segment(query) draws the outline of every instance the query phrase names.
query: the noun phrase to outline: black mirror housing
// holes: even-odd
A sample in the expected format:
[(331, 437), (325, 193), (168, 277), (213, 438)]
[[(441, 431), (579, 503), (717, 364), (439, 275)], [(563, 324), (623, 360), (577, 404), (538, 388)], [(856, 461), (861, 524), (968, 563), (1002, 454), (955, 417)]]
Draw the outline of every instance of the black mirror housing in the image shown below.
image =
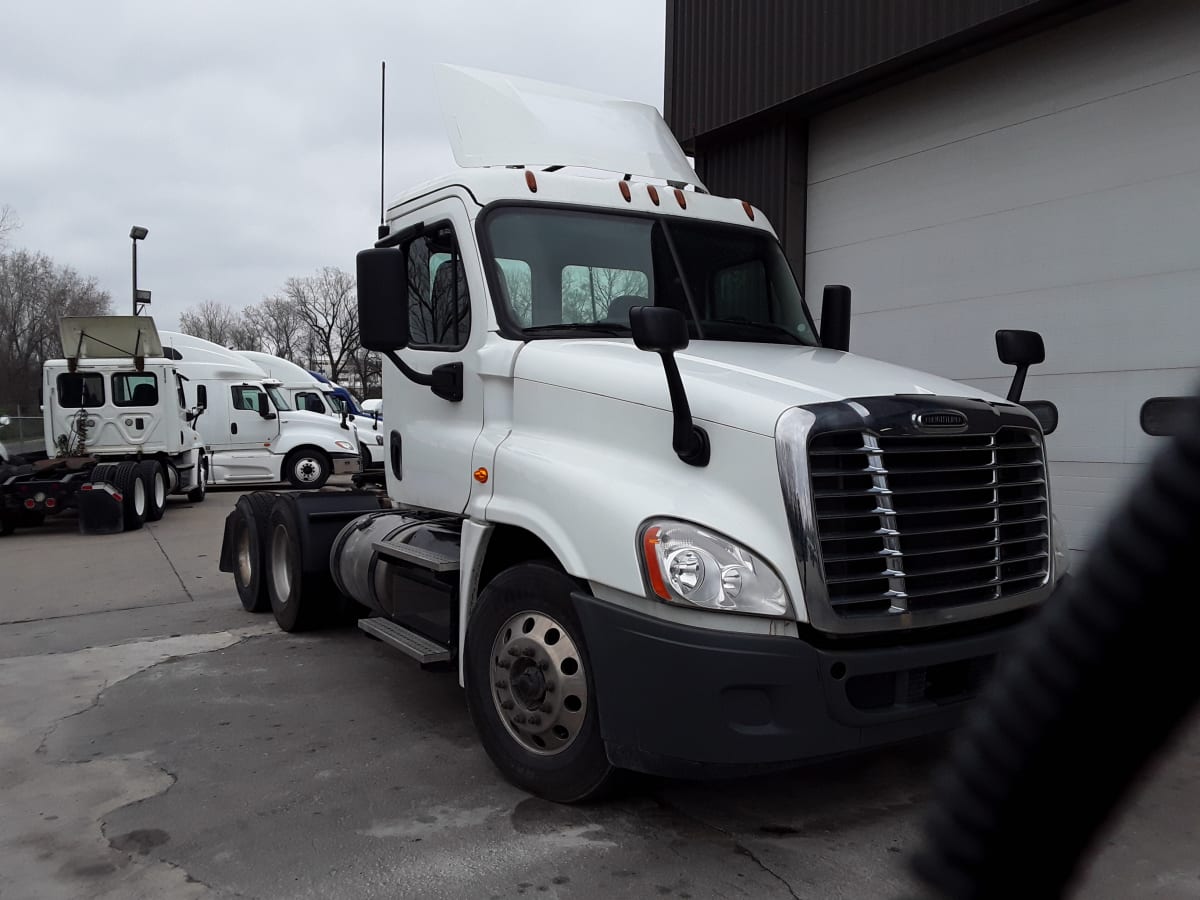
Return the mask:
[(404, 349), (410, 342), (409, 314), (407, 302), (408, 295), (405, 273), (405, 253), (395, 248), (375, 248), (359, 251), (356, 258), (357, 288), (361, 345), (368, 350), (384, 352)]
[(1052, 401), (1035, 400), (1023, 401), (1022, 405), (1032, 413), (1038, 421), (1043, 433), (1048, 436), (1056, 430), (1059, 422), (1059, 413), (1056, 405)]
[(1044, 341), (1040, 333), (1035, 331), (1015, 330), (998, 330), (995, 336), (997, 351), (1001, 362), (1008, 365), (1021, 366), (1029, 366), (1043, 363), (1045, 359)]
[(197, 407), (202, 410), (207, 409), (207, 392), (206, 385), (201, 384), (197, 386)]
[(823, 290), (822, 313), (820, 334), (822, 347), (848, 352), (851, 314), (851, 289), (844, 285), (826, 285)]
[(685, 318), (679, 310), (667, 307), (642, 306), (630, 308), (629, 318), (635, 345), (642, 350), (663, 353), (669, 353), (684, 349), (689, 345), (689, 337)]

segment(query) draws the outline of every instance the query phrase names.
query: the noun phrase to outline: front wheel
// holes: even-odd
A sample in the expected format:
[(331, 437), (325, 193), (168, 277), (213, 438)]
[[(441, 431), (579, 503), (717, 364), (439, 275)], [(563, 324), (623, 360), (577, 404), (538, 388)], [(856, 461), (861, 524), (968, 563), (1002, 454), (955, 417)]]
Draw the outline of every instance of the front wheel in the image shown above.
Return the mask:
[(571, 604), (572, 579), (546, 563), (521, 564), (497, 576), (483, 591), (467, 631), (464, 659), (468, 707), (483, 746), (495, 765), (513, 783), (531, 793), (556, 802), (571, 803), (593, 799), (610, 787), (616, 771), (608, 760), (600, 733), (595, 692), (581, 627)]
[(332, 468), (329, 457), (320, 449), (304, 447), (294, 451), (286, 458), (284, 466), (284, 475), (293, 486), (300, 489), (316, 489), (322, 487), (329, 478)]
[(205, 499), (209, 468), (208, 457), (204, 454), (200, 454), (197, 461), (195, 473), (196, 477), (196, 482), (194, 487), (188, 492), (187, 497), (189, 501), (194, 503), (201, 502)]

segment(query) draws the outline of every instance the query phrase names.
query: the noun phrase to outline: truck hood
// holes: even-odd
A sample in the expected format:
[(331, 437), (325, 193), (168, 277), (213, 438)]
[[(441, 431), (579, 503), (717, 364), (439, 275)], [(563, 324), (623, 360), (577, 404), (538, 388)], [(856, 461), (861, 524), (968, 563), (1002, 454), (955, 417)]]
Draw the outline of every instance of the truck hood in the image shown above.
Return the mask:
[[(675, 355), (695, 418), (773, 437), (779, 415), (789, 407), (860, 397), (921, 394), (977, 399), (1004, 404), (1004, 399), (964, 384), (884, 362), (835, 350), (788, 345), (738, 342), (698, 341)], [(662, 364), (657, 354), (638, 350), (630, 340), (618, 339), (533, 340), (523, 347), (516, 360), (515, 377), (670, 411), (670, 403)]]
[(340, 419), (321, 413), (292, 409), (278, 413), (281, 427), (290, 423), (298, 427), (302, 426), (326, 432), (330, 435), (331, 440), (344, 440), (349, 441), (358, 447), (357, 429), (353, 423), (348, 423), (348, 429), (341, 428)]

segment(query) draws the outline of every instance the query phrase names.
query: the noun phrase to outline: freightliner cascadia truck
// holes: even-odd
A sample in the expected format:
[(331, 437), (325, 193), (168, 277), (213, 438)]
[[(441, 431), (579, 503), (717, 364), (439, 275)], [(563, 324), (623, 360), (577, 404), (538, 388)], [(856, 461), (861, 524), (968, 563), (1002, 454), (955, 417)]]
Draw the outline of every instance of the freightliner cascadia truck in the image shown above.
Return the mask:
[(907, 739), (952, 726), (1021, 627), (1067, 573), (1067, 550), (1052, 516), (1042, 419), (1019, 401), (1024, 372), (1043, 355), (1041, 338), (1030, 332), (1000, 332), (1001, 358), (1019, 367), (1010, 397), (848, 353), (849, 291), (828, 287), (818, 332), (770, 223), (750, 202), (710, 195), (653, 107), (514, 78), (447, 66), (438, 75), (457, 172), (408, 192), (388, 209), (374, 246), (357, 255), (362, 345), (384, 355), (386, 490), (248, 495), (227, 519), (222, 561), (248, 610), (271, 611), (286, 631), (353, 616), (361, 629), (428, 665), (456, 671), (483, 747), (506, 778), (537, 795), (564, 803), (595, 797), (622, 769), (689, 777), (761, 771)]

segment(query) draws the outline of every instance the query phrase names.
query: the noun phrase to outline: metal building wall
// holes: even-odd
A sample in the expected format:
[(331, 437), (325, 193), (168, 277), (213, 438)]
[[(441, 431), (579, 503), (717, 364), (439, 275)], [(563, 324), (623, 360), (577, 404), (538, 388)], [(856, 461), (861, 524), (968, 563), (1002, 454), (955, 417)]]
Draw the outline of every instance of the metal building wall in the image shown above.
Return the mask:
[(813, 104), (828, 94), (951, 54), (958, 49), (1034, 26), (1045, 27), (1060, 17), (1078, 15), (1116, 0), (741, 0), (667, 0), (666, 120), (687, 147), (694, 139), (786, 103), (803, 100)]
[(779, 120), (759, 129), (711, 143), (700, 142), (696, 152), (698, 173), (712, 194), (747, 200), (763, 211), (776, 229), (798, 278), (803, 279), (805, 255), (804, 236), (806, 217), (805, 201), (807, 184), (807, 132), (805, 123)]

